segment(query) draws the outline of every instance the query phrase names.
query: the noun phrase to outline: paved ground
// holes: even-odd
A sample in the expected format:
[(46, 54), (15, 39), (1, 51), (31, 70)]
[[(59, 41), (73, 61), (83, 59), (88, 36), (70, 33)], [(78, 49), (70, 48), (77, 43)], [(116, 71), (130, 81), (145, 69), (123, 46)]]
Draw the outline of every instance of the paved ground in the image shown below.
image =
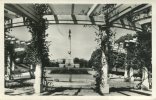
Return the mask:
[[(110, 96), (148, 96), (152, 93), (151, 92), (138, 90), (132, 89), (132, 88), (134, 84), (135, 83), (125, 82), (124, 82), (122, 78), (117, 78), (113, 79), (110, 79), (109, 83), (110, 85), (110, 92), (109, 94), (105, 94), (105, 95)], [(91, 88), (85, 89), (68, 89), (70, 88), (66, 89), (62, 89), (56, 88), (54, 90), (54, 87), (51, 91), (45, 92), (40, 95), (47, 96), (102, 96), (96, 92), (92, 89)], [(32, 86), (26, 85), (28, 86), (16, 88), (9, 89), (7, 87), (5, 93), (7, 95), (15, 96), (16, 95), (33, 95), (34, 91)], [(29, 82), (33, 82), (33, 80), (29, 80)]]

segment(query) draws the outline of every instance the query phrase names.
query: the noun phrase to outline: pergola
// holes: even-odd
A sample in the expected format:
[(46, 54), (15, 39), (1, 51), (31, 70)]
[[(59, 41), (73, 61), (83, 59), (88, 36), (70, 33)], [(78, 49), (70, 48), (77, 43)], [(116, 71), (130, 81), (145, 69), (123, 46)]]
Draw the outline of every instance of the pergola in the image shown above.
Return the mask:
[[(128, 4), (45, 4), (48, 8), (49, 9), (44, 12), (43, 19), (47, 19), (46, 24), (49, 25), (53, 24), (78, 25), (96, 25), (99, 27), (99, 31), (102, 32), (104, 31), (109, 34), (108, 31), (110, 27), (122, 28), (124, 29), (142, 32), (144, 31), (142, 25), (148, 24), (151, 23), (151, 5), (147, 4), (134, 4), (136, 5)], [(39, 16), (35, 8), (35, 4), (5, 4), (4, 7), (4, 13), (5, 23), (4, 25), (5, 29), (27, 26), (26, 22), (28, 17), (30, 19), (35, 23), (36, 21), (36, 23), (40, 21), (40, 14)], [(104, 93), (108, 93), (109, 91), (109, 86), (107, 83), (107, 63), (106, 58), (104, 53), (102, 53), (102, 70), (104, 73), (102, 77), (105, 84), (104, 85), (102, 89), (103, 94)], [(40, 81), (40, 79), (41, 75), (37, 74), (39, 75), (36, 79), (36, 81)], [(41, 84), (37, 85), (39, 87), (40, 85)]]
[[(145, 4), (136, 5), (120, 4), (113, 5), (113, 6), (106, 9), (104, 8), (109, 5), (103, 4), (47, 4), (48, 6), (48, 10), (45, 12), (44, 17), (45, 18), (48, 20), (48, 24), (57, 24), (84, 25), (100, 25), (105, 26), (106, 24), (105, 20), (104, 19), (104, 12), (106, 12), (106, 10), (109, 17), (109, 22), (113, 24), (112, 25), (111, 27), (115, 27), (133, 30), (140, 31), (142, 30), (141, 25), (147, 23), (151, 22), (151, 10), (147, 11), (147, 10), (151, 8), (151, 5)], [(5, 9), (4, 13), (6, 19), (10, 19), (8, 20), (6, 20), (5, 27), (6, 28), (20, 27), (25, 26), (25, 20), (27, 17), (32, 19), (33, 21), (38, 22), (39, 18), (39, 16), (36, 12), (34, 8), (34, 4), (5, 4)], [(128, 17), (132, 17), (130, 22)], [(144, 11), (146, 10), (148, 13), (148, 14)]]

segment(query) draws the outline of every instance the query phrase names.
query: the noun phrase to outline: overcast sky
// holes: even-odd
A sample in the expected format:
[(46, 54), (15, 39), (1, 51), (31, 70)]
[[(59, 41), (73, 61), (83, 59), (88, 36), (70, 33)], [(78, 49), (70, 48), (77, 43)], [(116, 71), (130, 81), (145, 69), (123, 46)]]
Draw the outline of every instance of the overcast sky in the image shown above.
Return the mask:
[[(50, 48), (49, 46), (50, 53), (49, 51), (50, 59), (54, 59), (65, 58), (68, 56), (69, 45), (68, 34), (70, 28), (71, 30), (72, 52), (72, 56), (73, 58), (76, 57), (87, 59), (89, 60), (93, 51), (95, 50), (97, 46), (97, 42), (95, 40), (95, 32), (98, 32), (92, 27), (84, 27), (81, 25), (50, 25), (48, 29), (46, 31), (49, 35), (47, 38), (48, 41), (51, 41)], [(25, 27), (19, 27), (21, 28), (16, 28), (12, 29), (11, 34), (11, 35), (16, 37), (17, 38), (21, 40), (23, 40), (27, 41), (31, 39), (31, 33), (29, 33), (27, 28)], [(117, 32), (116, 37), (117, 38), (118, 38), (128, 33), (130, 33), (134, 34), (135, 32), (130, 31), (121, 29), (114, 29), (112, 30)]]

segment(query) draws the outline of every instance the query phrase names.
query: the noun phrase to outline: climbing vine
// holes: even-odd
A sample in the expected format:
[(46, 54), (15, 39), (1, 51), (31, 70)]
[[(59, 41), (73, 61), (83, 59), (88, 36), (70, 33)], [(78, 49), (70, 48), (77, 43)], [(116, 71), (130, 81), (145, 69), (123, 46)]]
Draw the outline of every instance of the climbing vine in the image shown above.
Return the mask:
[(40, 92), (43, 92), (43, 85), (45, 80), (44, 75), (44, 68), (49, 62), (48, 51), (49, 53), (48, 45), (48, 41), (46, 41), (46, 37), (49, 35), (46, 34), (46, 30), (48, 27), (47, 19), (44, 19), (43, 16), (46, 11), (47, 9), (48, 11), (48, 6), (45, 4), (35, 4), (34, 9), (36, 10), (37, 14), (39, 17), (38, 21), (36, 22), (28, 18), (26, 20), (26, 24), (28, 28), (32, 35), (31, 44), (28, 46), (27, 51), (28, 54), (26, 56), (26, 61), (34, 65), (38, 65), (38, 63), (41, 68), (40, 71), (41, 69), (41, 81), (40, 86), (42, 86), (37, 88), (40, 88)]
[(47, 28), (48, 28), (48, 24), (46, 19), (42, 18), (44, 13), (48, 8), (47, 5), (43, 4), (35, 4), (35, 9), (37, 13), (40, 17), (38, 21), (39, 22), (32, 21), (31, 19), (27, 18), (26, 20), (26, 24), (29, 30), (32, 34), (31, 44), (29, 45), (28, 46), (27, 51), (28, 53), (26, 57), (26, 61), (30, 63), (34, 63), (33, 64), (42, 62), (42, 65), (45, 66), (48, 62), (49, 58), (48, 57), (49, 48), (48, 50), (48, 41), (46, 41), (46, 37), (49, 36), (45, 33)]

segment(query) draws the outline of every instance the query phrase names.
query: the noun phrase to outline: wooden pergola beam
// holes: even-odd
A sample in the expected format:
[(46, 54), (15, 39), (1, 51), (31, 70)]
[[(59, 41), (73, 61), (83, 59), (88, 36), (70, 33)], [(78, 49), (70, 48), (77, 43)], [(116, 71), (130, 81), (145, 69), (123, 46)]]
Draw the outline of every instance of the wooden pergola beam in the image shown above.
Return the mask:
[(87, 16), (92, 16), (94, 12), (99, 6), (101, 4), (94, 4), (90, 9), (87, 14)]
[[(85, 25), (102, 25), (106, 23), (103, 21), (104, 17), (102, 16), (95, 16), (91, 17), (84, 15), (72, 15), (74, 16), (68, 15), (45, 15), (44, 18), (46, 18), (49, 22), (49, 24), (70, 24)], [(24, 26), (24, 21), (22, 17), (18, 18), (11, 19), (13, 20), (11, 22), (13, 23), (6, 23), (5, 26), (8, 27), (19, 27)]]
[(17, 10), (13, 5), (9, 4), (5, 4), (4, 6), (5, 10), (12, 12), (20, 16), (26, 16), (24, 14), (19, 11), (18, 12), (18, 8)]
[(112, 10), (112, 14), (111, 12), (109, 16), (111, 16), (109, 19), (110, 23), (112, 23), (120, 19), (125, 15), (131, 12), (135, 12), (134, 11), (139, 9), (145, 6), (146, 5), (123, 5), (119, 7), (113, 11)]
[(74, 15), (74, 11), (75, 5), (73, 3), (71, 6), (71, 15)]
[(4, 11), (4, 15), (5, 17), (11, 19), (19, 17), (14, 13), (6, 9)]
[(40, 21), (39, 20), (39, 16), (35, 13), (37, 12), (33, 9), (33, 5), (29, 5), (29, 6), (22, 4), (23, 5), (17, 4), (7, 4), (6, 3), (5, 8), (15, 13), (21, 15), (19, 16), (27, 17), (35, 21), (36, 22)]
[(56, 15), (55, 11), (54, 10), (52, 5), (50, 4), (48, 4), (48, 6), (50, 9), (52, 15)]
[(145, 10), (151, 7), (151, 6), (152, 5), (148, 4), (143, 7), (133, 12), (135, 13), (132, 14), (136, 14)]

